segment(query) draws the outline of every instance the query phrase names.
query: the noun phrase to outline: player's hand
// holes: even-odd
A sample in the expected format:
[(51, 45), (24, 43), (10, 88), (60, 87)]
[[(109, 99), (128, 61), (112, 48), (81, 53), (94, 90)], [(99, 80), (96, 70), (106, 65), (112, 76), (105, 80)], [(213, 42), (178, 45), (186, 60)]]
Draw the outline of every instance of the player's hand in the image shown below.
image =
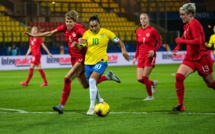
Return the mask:
[(177, 56), (177, 51), (172, 51), (172, 56)]
[(52, 58), (54, 56), (50, 53), (51, 54), (47, 54)]
[(79, 38), (78, 41), (80, 44), (83, 44), (87, 42), (85, 39)]
[(177, 44), (183, 44), (184, 43), (184, 39), (180, 38), (176, 38), (175, 41)]
[(136, 58), (134, 58), (132, 62), (132, 65), (135, 65), (136, 61)]
[(153, 57), (155, 53), (154, 50), (150, 50), (148, 53), (148, 57)]
[(79, 43), (75, 41), (70, 45), (73, 47), (74, 47)]
[(129, 61), (129, 56), (127, 52), (122, 52), (122, 54), (127, 61)]

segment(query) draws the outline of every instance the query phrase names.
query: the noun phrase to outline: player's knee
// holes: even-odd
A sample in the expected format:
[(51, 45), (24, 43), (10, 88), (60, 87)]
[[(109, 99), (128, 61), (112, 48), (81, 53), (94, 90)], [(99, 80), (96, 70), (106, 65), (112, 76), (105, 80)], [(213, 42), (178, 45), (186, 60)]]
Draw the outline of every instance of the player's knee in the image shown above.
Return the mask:
[(138, 82), (143, 83), (143, 80), (141, 79), (137, 79)]
[(65, 84), (70, 84), (71, 82), (71, 80), (70, 79), (65, 77), (64, 80)]
[(83, 85), (81, 86), (85, 89), (88, 89), (89, 88), (89, 84), (85, 85)]
[(215, 81), (214, 81), (206, 86), (210, 87), (208, 88), (213, 88), (215, 91)]
[(148, 79), (148, 77), (144, 76), (142, 76), (142, 82), (145, 83)]
[(176, 82), (183, 83), (184, 79), (185, 79), (184, 75), (180, 74), (181, 73), (177, 73), (175, 78), (176, 80)]

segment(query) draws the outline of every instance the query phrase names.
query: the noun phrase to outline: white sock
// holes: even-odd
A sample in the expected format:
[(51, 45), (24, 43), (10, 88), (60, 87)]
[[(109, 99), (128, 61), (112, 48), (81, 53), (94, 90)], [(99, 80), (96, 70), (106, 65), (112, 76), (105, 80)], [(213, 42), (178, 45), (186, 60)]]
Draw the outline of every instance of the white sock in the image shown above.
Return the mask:
[(93, 109), (94, 109), (95, 101), (97, 94), (98, 90), (96, 84), (96, 80), (94, 78), (90, 78), (89, 81), (90, 95), (90, 108)]
[(98, 88), (97, 89), (97, 93), (96, 98), (99, 103), (101, 102), (101, 99)]

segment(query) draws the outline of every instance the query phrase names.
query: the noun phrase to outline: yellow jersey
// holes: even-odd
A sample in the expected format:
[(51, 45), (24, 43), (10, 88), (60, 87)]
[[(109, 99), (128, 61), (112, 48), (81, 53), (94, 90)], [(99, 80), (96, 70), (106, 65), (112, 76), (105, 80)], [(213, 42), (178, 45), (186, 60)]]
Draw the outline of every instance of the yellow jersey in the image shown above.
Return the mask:
[(209, 47), (212, 47), (213, 44), (214, 53), (215, 55), (215, 34), (211, 35), (210, 38), (209, 43), (205, 46)]
[(107, 48), (109, 40), (111, 40), (116, 43), (117, 41), (118, 43), (119, 39), (114, 33), (109, 30), (103, 28), (102, 27), (98, 33), (95, 33), (90, 30), (87, 30), (84, 34), (82, 38), (88, 41), (83, 45), (87, 47), (87, 51), (85, 57), (85, 62), (83, 62), (87, 65), (94, 65), (98, 63), (99, 62), (106, 62), (108, 61)]

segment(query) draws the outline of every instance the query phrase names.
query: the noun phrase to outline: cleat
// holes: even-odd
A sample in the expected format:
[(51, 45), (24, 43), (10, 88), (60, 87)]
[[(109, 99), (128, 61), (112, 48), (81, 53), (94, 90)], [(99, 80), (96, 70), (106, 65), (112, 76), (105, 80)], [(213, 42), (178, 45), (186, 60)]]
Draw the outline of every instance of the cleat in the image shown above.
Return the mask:
[(154, 100), (154, 97), (153, 96), (149, 96), (147, 97), (142, 101), (150, 101)]
[(44, 82), (44, 83), (40, 85), (41, 87), (46, 86), (48, 86), (48, 83)]
[(152, 94), (154, 94), (156, 91), (156, 86), (158, 85), (158, 81), (156, 80), (153, 81), (154, 84), (151, 86), (152, 90)]
[(90, 108), (87, 112), (87, 115), (93, 115), (94, 113), (94, 109)]
[(25, 86), (27, 87), (28, 85), (28, 83), (26, 82), (20, 82), (20, 85)]
[(55, 112), (56, 110), (59, 114), (63, 114), (63, 109), (61, 105), (57, 105), (59, 106), (54, 106), (52, 107)]
[(109, 71), (106, 75), (110, 81), (111, 80), (116, 81), (116, 82), (121, 83), (120, 79), (114, 74), (112, 73), (114, 72)]
[(173, 111), (178, 111), (182, 112), (186, 110), (185, 109), (184, 105), (177, 105), (177, 106), (172, 108)]

